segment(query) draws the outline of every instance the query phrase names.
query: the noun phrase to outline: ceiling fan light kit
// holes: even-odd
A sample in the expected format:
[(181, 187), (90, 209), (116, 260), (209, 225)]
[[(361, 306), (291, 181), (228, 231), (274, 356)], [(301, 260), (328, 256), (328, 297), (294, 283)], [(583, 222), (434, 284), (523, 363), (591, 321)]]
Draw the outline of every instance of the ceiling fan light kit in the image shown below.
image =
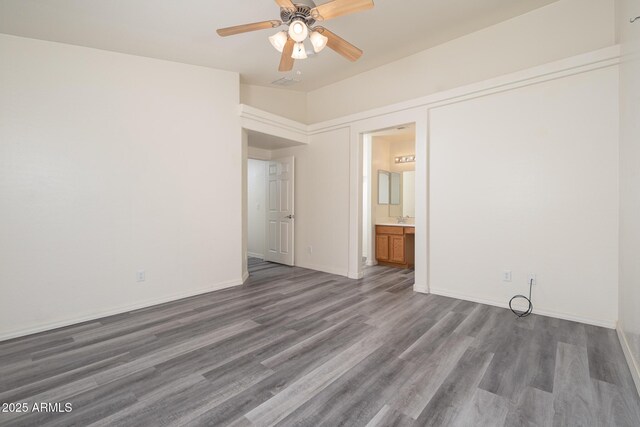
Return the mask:
[(318, 53), (323, 50), (326, 46), (328, 41), (328, 38), (317, 31), (312, 31), (312, 32), (309, 38), (313, 46), (314, 52)]
[(306, 23), (301, 20), (297, 19), (291, 23), (289, 27), (288, 33), (291, 38), (295, 41), (299, 43), (304, 41), (307, 37), (309, 32)]
[(295, 43), (293, 51), (291, 57), (294, 59), (306, 59), (307, 55), (305, 47), (303, 43), (302, 42), (299, 42)]
[(269, 37), (269, 40), (274, 48), (279, 52), (282, 52), (285, 45), (287, 41), (288, 36), (286, 31), (279, 31), (279, 32)]
[(318, 6), (311, 0), (297, 0), (296, 4), (289, 0), (274, 0), (280, 8), (281, 21), (272, 20), (219, 29), (216, 32), (223, 37), (253, 31), (271, 28), (276, 28), (284, 24), (289, 26), (288, 31), (280, 31), (268, 38), (270, 42), (277, 51), (281, 53), (279, 71), (290, 71), (293, 67), (294, 59), (307, 59), (307, 53), (303, 42), (309, 38), (315, 53), (319, 53), (327, 46), (349, 60), (354, 61), (360, 58), (363, 52), (355, 46), (323, 27), (313, 27), (316, 21), (326, 20), (372, 8), (374, 5), (373, 0), (334, 0)]

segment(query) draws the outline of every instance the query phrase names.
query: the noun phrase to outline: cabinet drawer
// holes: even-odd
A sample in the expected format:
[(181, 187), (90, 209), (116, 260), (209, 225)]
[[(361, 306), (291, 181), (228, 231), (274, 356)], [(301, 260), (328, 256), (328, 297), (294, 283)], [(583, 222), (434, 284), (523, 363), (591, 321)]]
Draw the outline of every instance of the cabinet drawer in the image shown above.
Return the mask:
[(415, 234), (415, 227), (406, 227), (404, 228), (405, 234)]
[(404, 233), (404, 227), (384, 226), (376, 226), (376, 234), (382, 234), (399, 235), (403, 235)]

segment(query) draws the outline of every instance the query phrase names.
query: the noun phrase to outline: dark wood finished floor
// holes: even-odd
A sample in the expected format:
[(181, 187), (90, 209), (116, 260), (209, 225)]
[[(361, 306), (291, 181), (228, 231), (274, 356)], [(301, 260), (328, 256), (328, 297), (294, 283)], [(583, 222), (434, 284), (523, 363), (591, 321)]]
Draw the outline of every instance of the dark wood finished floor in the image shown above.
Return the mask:
[(0, 403), (71, 402), (72, 413), (0, 413), (0, 424), (43, 426), (97, 425), (158, 426), (164, 425), (255, 426), (279, 425), (330, 426), (345, 425), (380, 426), (403, 425), (521, 426), (525, 425), (592, 426), (640, 426), (640, 403), (614, 331), (535, 315), (520, 320), (507, 310), (444, 297), (412, 293), (413, 272), (383, 267), (371, 267), (363, 280), (355, 281), (333, 275), (250, 260), (252, 276), (246, 285), (31, 336), (0, 343)]

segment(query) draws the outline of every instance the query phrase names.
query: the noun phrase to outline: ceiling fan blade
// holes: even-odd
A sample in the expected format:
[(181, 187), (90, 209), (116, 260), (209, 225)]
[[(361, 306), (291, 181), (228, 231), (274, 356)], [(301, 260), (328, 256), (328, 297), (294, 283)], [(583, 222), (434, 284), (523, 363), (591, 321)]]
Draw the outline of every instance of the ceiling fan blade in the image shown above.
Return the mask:
[(362, 55), (363, 51), (340, 37), (327, 29), (323, 27), (316, 27), (315, 30), (320, 32), (320, 33), (328, 38), (327, 46), (343, 56), (347, 59), (353, 62), (359, 59)]
[(294, 58), (293, 60), (292, 55), (295, 43), (293, 39), (289, 38), (286, 43), (283, 49), (279, 67), (279, 71), (284, 72), (291, 71), (293, 67), (294, 63)]
[(224, 28), (222, 28), (217, 30), (218, 35), (224, 37), (237, 34), (259, 30), (279, 27), (283, 22), (276, 20), (272, 20), (270, 21), (266, 21), (247, 24)]
[(333, 0), (333, 1), (317, 6), (311, 10), (311, 16), (315, 17), (318, 16), (325, 20), (326, 20), (353, 13), (369, 9), (374, 7), (374, 3), (373, 0)]
[(292, 1), (290, 0), (275, 0), (279, 7), (287, 9), (291, 9), (295, 10), (296, 8)]

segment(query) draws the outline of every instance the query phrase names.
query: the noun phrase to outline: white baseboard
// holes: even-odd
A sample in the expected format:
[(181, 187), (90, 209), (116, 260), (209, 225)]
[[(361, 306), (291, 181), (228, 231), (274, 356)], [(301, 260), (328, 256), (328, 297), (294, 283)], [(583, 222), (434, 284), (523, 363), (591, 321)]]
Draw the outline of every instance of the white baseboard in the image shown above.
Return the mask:
[(635, 359), (632, 352), (625, 334), (623, 330), (622, 326), (619, 321), (616, 329), (618, 337), (631, 373), (637, 390), (640, 396), (640, 364)]
[(358, 280), (364, 278), (364, 272), (362, 271), (358, 272), (352, 271), (350, 272), (349, 272), (347, 277), (353, 279)]
[[(587, 318), (571, 314), (539, 309), (534, 306), (534, 314), (557, 318), (597, 326), (604, 327), (610, 329), (616, 329), (616, 322), (596, 319)], [(458, 293), (431, 287), (430, 293), (443, 296), (460, 299), (503, 308), (509, 308), (508, 301), (496, 301)]]
[(247, 252), (248, 257), (256, 258), (264, 260), (264, 254), (251, 252)]
[(243, 272), (242, 280), (242, 284), (244, 284), (249, 277), (249, 273), (250, 272), (247, 271)]
[(306, 263), (302, 263), (296, 262), (295, 265), (302, 268), (334, 274), (346, 277), (348, 277), (348, 270), (346, 269), (334, 268), (334, 267), (319, 265)]
[(224, 282), (218, 283), (209, 287), (193, 291), (185, 292), (148, 300), (92, 313), (53, 322), (45, 323), (18, 330), (0, 332), (0, 342), (11, 339), (56, 329), (102, 318), (110, 316), (166, 303), (231, 287), (243, 284), (238, 280)]
[(416, 292), (426, 294), (430, 293), (428, 289), (428, 287), (421, 287), (417, 285), (414, 283), (413, 287), (413, 291)]

